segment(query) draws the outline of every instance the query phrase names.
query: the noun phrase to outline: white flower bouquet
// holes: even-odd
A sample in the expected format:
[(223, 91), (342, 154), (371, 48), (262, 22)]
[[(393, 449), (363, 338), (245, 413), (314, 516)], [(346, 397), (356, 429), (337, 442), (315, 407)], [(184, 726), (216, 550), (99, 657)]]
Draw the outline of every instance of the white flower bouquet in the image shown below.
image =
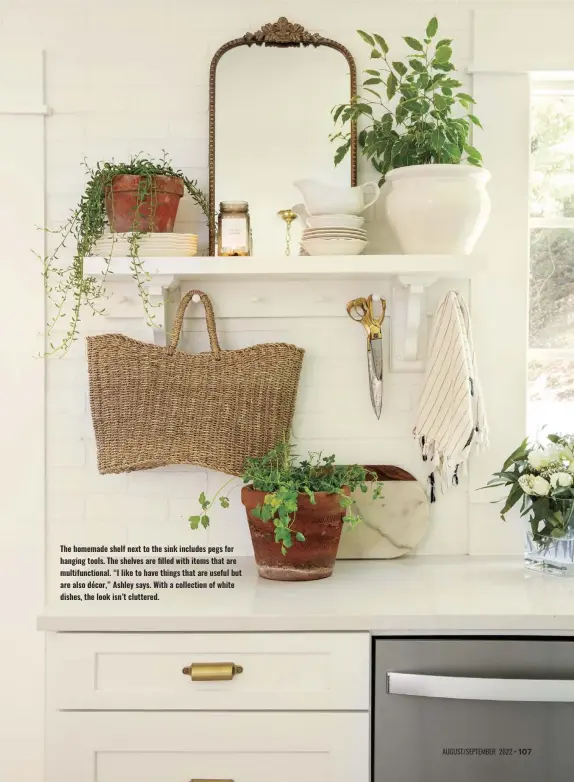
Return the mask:
[(488, 487), (501, 486), (510, 487), (505, 503), (500, 513), (503, 520), (512, 507), (521, 501), (521, 516), (527, 516), (530, 524), (532, 539), (537, 544), (543, 544), (552, 539), (564, 538), (574, 527), (574, 436), (549, 434), (545, 443), (530, 443), (527, 438), (506, 460), (501, 471), (494, 474), (493, 479), (488, 483)]

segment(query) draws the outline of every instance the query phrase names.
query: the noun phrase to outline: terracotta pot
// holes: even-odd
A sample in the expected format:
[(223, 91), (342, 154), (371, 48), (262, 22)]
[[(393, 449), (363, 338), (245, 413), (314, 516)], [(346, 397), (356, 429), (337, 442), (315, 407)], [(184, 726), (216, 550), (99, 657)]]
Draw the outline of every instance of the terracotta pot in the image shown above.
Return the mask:
[(106, 188), (105, 205), (111, 231), (121, 233), (134, 231), (164, 233), (173, 232), (179, 204), (184, 191), (183, 182), (180, 178), (160, 175), (153, 177), (151, 189), (138, 206), (138, 189), (140, 181), (145, 178), (135, 175), (118, 175), (113, 178), (111, 186)]
[(332, 573), (341, 534), (343, 512), (338, 495), (319, 492), (315, 493), (316, 504), (312, 504), (306, 495), (299, 495), (299, 506), (293, 530), (301, 532), (305, 537), (305, 542), (297, 542), (293, 534), (293, 545), (284, 556), (281, 552), (281, 544), (275, 542), (274, 535), (275, 528), (272, 521), (264, 522), (254, 517), (251, 512), (256, 507), (263, 504), (266, 494), (245, 486), (241, 493), (241, 498), (246, 510), (259, 575), (267, 579), (291, 581), (314, 580), (330, 577)]

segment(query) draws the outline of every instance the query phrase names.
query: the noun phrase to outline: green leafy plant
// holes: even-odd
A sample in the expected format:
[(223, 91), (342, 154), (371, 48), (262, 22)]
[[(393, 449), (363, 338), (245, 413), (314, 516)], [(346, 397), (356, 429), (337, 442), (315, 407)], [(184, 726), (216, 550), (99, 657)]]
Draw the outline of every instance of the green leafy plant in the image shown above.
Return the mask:
[[(463, 85), (453, 74), (451, 39), (445, 38), (434, 41), (438, 32), (438, 19), (434, 16), (428, 23), (423, 41), (404, 35), (404, 40), (411, 50), (405, 61), (391, 60), (387, 41), (377, 33), (370, 34), (361, 30), (357, 31), (362, 40), (371, 47), (371, 59), (375, 61), (374, 67), (365, 70), (362, 85), (363, 94), (353, 97), (349, 103), (336, 106), (333, 110), (333, 121), (342, 125), (330, 138), (338, 143), (335, 155), (335, 164), (340, 163), (349, 151), (351, 143), (350, 132), (343, 129), (350, 123), (365, 120), (367, 124), (359, 133), (358, 140), (363, 153), (382, 176), (381, 182), (393, 168), (420, 164), (439, 163), (460, 163), (465, 159), (470, 164), (480, 167), (482, 159), (480, 152), (468, 142), (472, 125), (481, 126), (479, 119), (472, 112), (473, 97), (461, 90)], [(454, 116), (456, 109), (462, 109), (462, 115)]]
[(574, 436), (566, 435), (548, 434), (546, 443), (532, 443), (526, 438), (520, 445), (506, 460), (501, 471), (495, 473), (493, 478), (486, 487), (510, 487), (503, 507), (500, 512), (501, 518), (505, 520), (506, 515), (517, 503), (521, 502), (521, 516), (528, 516), (534, 542), (542, 545), (551, 538), (563, 538), (574, 523)]
[[(353, 512), (353, 501), (347, 492), (359, 489), (366, 494), (369, 490), (368, 481), (374, 481), (371, 491), (374, 500), (382, 497), (382, 484), (377, 481), (375, 475), (359, 465), (337, 465), (333, 455), (325, 457), (320, 453), (310, 453), (309, 458), (299, 462), (289, 443), (281, 443), (261, 458), (247, 460), (242, 478), (243, 485), (251, 485), (254, 490), (265, 492), (264, 503), (253, 510), (253, 515), (264, 522), (274, 523), (275, 531), (275, 541), (279, 544), (284, 556), (295, 540), (304, 544), (305, 536), (295, 529), (299, 499), (303, 495), (309, 497), (311, 503), (315, 505), (315, 492), (324, 492), (338, 495), (341, 507), (345, 512), (343, 522), (353, 526), (362, 521), (361, 517)], [(229, 497), (222, 492), (236, 479), (231, 478), (209, 500), (202, 491), (199, 499), (202, 513), (189, 517), (190, 528), (209, 527), (210, 521), (208, 513), (217, 501), (224, 508), (229, 508)]]
[[(105, 283), (111, 259), (107, 257), (102, 280), (84, 274), (84, 260), (90, 253), (96, 241), (102, 237), (108, 225), (105, 203), (106, 192), (117, 175), (138, 175), (140, 179), (133, 228), (129, 238), (130, 269), (135, 280), (149, 325), (153, 325), (155, 318), (145, 284), (150, 279), (139, 258), (139, 247), (143, 233), (135, 227), (142, 204), (152, 192), (154, 177), (159, 175), (177, 177), (183, 181), (184, 187), (205, 214), (209, 215), (208, 201), (194, 180), (190, 180), (183, 172), (173, 167), (165, 152), (161, 160), (153, 161), (140, 154), (133, 157), (126, 163), (99, 162), (92, 168), (84, 161), (88, 181), (79, 203), (67, 220), (59, 229), (49, 232), (59, 235), (61, 239), (52, 253), (42, 259), (48, 300), (55, 306), (55, 313), (47, 324), (47, 340), (66, 318), (68, 323), (66, 333), (60, 343), (55, 345), (50, 340), (47, 355), (63, 356), (77, 338), (82, 312), (85, 306), (94, 314), (105, 314), (100, 302), (105, 293)], [(69, 265), (60, 265), (59, 256), (69, 240), (75, 241), (76, 246), (73, 258)]]

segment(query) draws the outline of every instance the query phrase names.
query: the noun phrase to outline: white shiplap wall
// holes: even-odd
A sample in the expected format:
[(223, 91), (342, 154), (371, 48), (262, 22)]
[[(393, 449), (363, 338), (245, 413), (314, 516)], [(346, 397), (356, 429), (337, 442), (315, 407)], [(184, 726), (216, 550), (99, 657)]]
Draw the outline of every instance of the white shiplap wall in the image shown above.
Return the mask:
[[(287, 12), (282, 2), (218, 3), (210, 9), (168, 0), (158, 15), (155, 3), (130, 3), (104, 3), (66, 3), (66, 31), (75, 30), (79, 36), (64, 35), (58, 26), (45, 30), (47, 99), (55, 114), (47, 122), (48, 220), (52, 228), (64, 217), (82, 189), (83, 175), (78, 163), (82, 159), (121, 158), (141, 148), (154, 155), (167, 148), (178, 166), (207, 185), (207, 79), (210, 56), (222, 42)], [(385, 412), (378, 425), (368, 403), (363, 333), (346, 318), (343, 302), (371, 290), (364, 284), (340, 283), (320, 294), (338, 304), (316, 305), (305, 286), (272, 285), (261, 291), (243, 283), (218, 283), (203, 286), (214, 299), (222, 343), (226, 348), (282, 339), (296, 343), (307, 350), (294, 428), (302, 450), (322, 448), (343, 460), (397, 463), (422, 476), (421, 464), (410, 435), (421, 376), (387, 374)], [(86, 394), (86, 372), (83, 345), (79, 343), (66, 359), (48, 363), (47, 481), (48, 587), (51, 596), (57, 593), (58, 548), (61, 542), (115, 540), (137, 542), (190, 540), (185, 518), (194, 510), (198, 491), (215, 486), (221, 477), (188, 467), (130, 476), (98, 477), (95, 465), (95, 448)], [(392, 15), (375, 2), (340, 3), (337, 15), (320, 3), (296, 3), (289, 6), (288, 16), (349, 46), (362, 67), (369, 52), (354, 33), (357, 26), (383, 31), (390, 41), (404, 50), (400, 35), (422, 29), (433, 12), (440, 14), (442, 35), (454, 37), (457, 63), (464, 70), (470, 58), (471, 8), (457, 3), (392, 5)], [(464, 485), (441, 502), (421, 553), (464, 553), (468, 551), (468, 495)], [(88, 319), (85, 331), (119, 330), (145, 339), (138, 303), (130, 286), (116, 286), (109, 310), (113, 320)], [(236, 546), (240, 554), (250, 554), (251, 546), (238, 497), (234, 495), (231, 511), (214, 514), (214, 526), (205, 536)], [(197, 211), (185, 204), (178, 219), (178, 228), (205, 231)], [(233, 309), (231, 303), (240, 296), (245, 303), (258, 294), (263, 302)], [(135, 58), (124, 33), (128, 28), (137, 39), (139, 55)], [(439, 285), (427, 301), (430, 313), (440, 291)], [(106, 57), (95, 56), (101, 39), (106, 41)], [(195, 350), (205, 346), (205, 337), (192, 340)], [(384, 243), (386, 234), (381, 228), (376, 235)], [(153, 25), (143, 21), (148, 13), (153, 15)], [(193, 329), (201, 328), (201, 322), (193, 317)], [(363, 180), (372, 176), (368, 170), (361, 171)], [(305, 85), (294, 85), (294, 94)], [(153, 56), (144, 55), (148, 46)]]
[[(524, 387), (526, 264), (527, 80), (501, 72), (559, 69), (574, 70), (568, 36), (573, 24), (571, 2), (521, 2), (489, 0), (427, 2), (363, 0), (327, 3), (316, 0), (253, 0), (204, 3), (165, 0), (0, 0), (0, 51), (16, 43), (45, 54), (44, 97), (53, 112), (46, 122), (46, 186), (44, 192), (43, 143), (19, 130), (10, 136), (2, 116), (2, 199), (9, 197), (8, 165), (19, 162), (29, 181), (28, 198), (20, 198), (3, 240), (8, 286), (4, 307), (6, 330), (2, 360), (3, 391), (1, 410), (3, 457), (1, 466), (3, 595), (11, 608), (11, 633), (0, 658), (6, 677), (1, 708), (0, 778), (41, 782), (41, 680), (30, 678), (37, 652), (33, 613), (42, 598), (43, 499), (42, 450), (43, 373), (28, 363), (43, 316), (36, 275), (27, 247), (37, 244), (38, 234), (28, 229), (40, 221), (45, 191), (48, 226), (54, 227), (76, 202), (83, 189), (82, 159), (123, 158), (142, 149), (154, 155), (167, 148), (176, 162), (205, 187), (207, 180), (207, 79), (210, 56), (221, 43), (283, 14), (347, 45), (363, 67), (367, 52), (353, 31), (358, 27), (382, 32), (395, 47), (403, 34), (416, 34), (436, 12), (444, 36), (455, 36), (455, 61), (462, 70), (475, 59), (478, 68), (497, 72), (473, 76), (487, 130), (479, 143), (498, 182), (492, 189), (494, 215), (482, 245), (492, 261), (490, 277), (472, 291), (473, 317), (493, 435), (493, 448), (471, 474), (472, 486), (479, 485), (520, 435), (524, 424)], [(86, 367), (80, 343), (65, 360), (47, 364), (46, 471), (47, 594), (55, 596), (56, 548), (64, 541), (169, 541), (190, 538), (184, 520), (199, 489), (216, 485), (219, 477), (191, 469), (170, 469), (138, 475), (98, 477), (87, 400)], [(228, 316), (226, 306), (241, 291), (235, 286), (207, 287), (221, 316), (221, 339), (228, 346), (279, 337), (293, 340), (309, 350), (295, 427), (303, 446), (321, 443), (343, 458), (395, 462), (421, 474), (408, 430), (421, 377), (387, 375), (386, 400), (390, 410), (374, 428), (366, 390), (361, 334), (340, 314), (315, 318), (297, 312), (297, 297), (274, 290), (265, 295), (291, 311)], [(519, 551), (518, 527), (506, 526), (504, 538), (494, 509), (464, 485), (435, 507), (431, 532), (421, 552)], [(136, 304), (119, 304), (122, 296), (134, 297), (126, 287), (109, 304), (114, 316), (109, 322), (85, 321), (85, 331), (119, 330), (145, 338)], [(244, 553), (250, 545), (237, 503), (233, 510), (214, 519), (212, 538), (234, 543)], [(27, 70), (10, 59), (3, 68), (6, 97), (21, 97)], [(185, 205), (179, 228), (196, 228), (197, 214)], [(510, 334), (515, 346), (499, 350), (502, 336)], [(28, 574), (18, 588), (14, 582), (17, 573)], [(293, 85), (294, 94), (307, 85)]]

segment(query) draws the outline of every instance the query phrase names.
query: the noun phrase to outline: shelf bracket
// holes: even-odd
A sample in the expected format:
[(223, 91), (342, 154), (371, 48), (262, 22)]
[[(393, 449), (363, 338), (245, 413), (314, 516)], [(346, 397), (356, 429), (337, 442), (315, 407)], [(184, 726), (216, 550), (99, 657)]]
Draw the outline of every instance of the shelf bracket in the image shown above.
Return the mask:
[(438, 277), (427, 275), (398, 275), (393, 282), (391, 313), (390, 369), (394, 372), (423, 372), (425, 365), (424, 357), (422, 353), (422, 346), (425, 328), (424, 318), (425, 304), (425, 290), (437, 281)]
[(172, 293), (179, 288), (179, 279), (174, 275), (158, 275), (143, 283), (143, 285), (149, 297), (150, 311), (153, 316), (153, 320), (151, 323), (145, 322), (150, 332), (151, 341), (156, 345), (165, 347), (167, 343), (167, 332), (166, 328), (167, 314), (167, 305), (170, 300)]

